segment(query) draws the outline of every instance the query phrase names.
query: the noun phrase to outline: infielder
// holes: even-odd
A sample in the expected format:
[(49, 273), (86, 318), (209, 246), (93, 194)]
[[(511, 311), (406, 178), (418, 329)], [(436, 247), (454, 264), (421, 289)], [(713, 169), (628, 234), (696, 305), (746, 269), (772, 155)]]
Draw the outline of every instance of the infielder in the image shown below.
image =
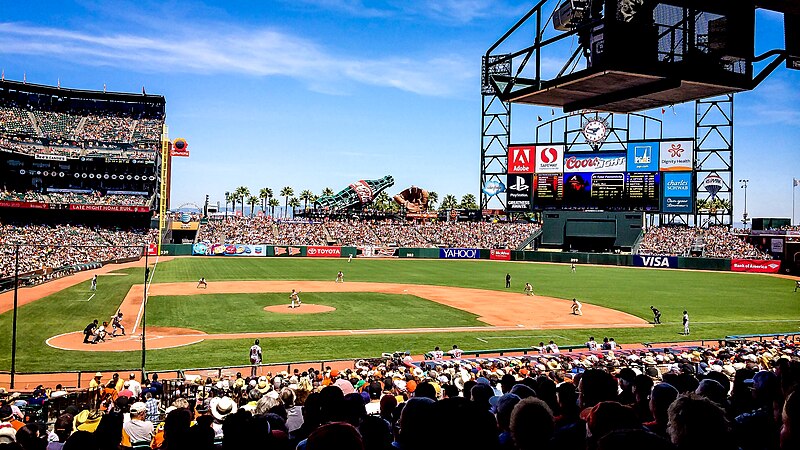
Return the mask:
[(344, 276), (342, 271), (339, 271), (336, 278), (335, 282), (338, 283), (343, 283), (343, 276)]
[(530, 283), (526, 282), (525, 286), (524, 291), (527, 296), (533, 296), (532, 287), (532, 286)]
[(572, 314), (582, 316), (582, 306), (580, 302), (575, 298), (573, 298), (572, 309)]
[(291, 301), (291, 305), (290, 308), (294, 308), (299, 307), (302, 303), (299, 297), (299, 295), (300, 291), (295, 291), (297, 290), (293, 289), (289, 297)]
[(653, 306), (650, 306), (650, 310), (651, 309), (654, 316), (654, 324), (661, 324), (660, 317), (661, 319), (661, 313), (658, 309)]
[(204, 289), (207, 289), (207, 283), (204, 277), (201, 277), (196, 287), (197, 288), (199, 289), (202, 285)]

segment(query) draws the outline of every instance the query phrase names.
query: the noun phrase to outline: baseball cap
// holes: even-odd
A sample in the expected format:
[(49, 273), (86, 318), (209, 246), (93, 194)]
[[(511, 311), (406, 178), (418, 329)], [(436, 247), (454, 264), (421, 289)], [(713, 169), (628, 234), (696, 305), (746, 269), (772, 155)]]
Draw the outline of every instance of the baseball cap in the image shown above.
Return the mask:
[(134, 402), (130, 407), (130, 412), (133, 414), (138, 414), (142, 412), (146, 411), (146, 407), (145, 403), (141, 402)]
[(339, 375), (339, 371), (337, 369), (333, 369), (332, 371), (331, 369), (330, 376), (333, 377), (338, 377)]

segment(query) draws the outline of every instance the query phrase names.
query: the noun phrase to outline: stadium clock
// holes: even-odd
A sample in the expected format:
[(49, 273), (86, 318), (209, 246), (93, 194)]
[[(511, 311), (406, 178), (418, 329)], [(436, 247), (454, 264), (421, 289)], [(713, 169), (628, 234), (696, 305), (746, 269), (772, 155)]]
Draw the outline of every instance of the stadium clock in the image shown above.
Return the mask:
[(606, 139), (608, 132), (608, 128), (604, 120), (589, 120), (583, 127), (582, 132), (588, 144), (597, 144), (602, 143)]

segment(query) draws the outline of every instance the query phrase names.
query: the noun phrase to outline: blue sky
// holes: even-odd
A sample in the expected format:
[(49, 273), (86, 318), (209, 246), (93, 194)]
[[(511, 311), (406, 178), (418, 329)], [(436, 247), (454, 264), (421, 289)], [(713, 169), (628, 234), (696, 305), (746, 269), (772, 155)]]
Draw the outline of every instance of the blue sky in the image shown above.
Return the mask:
[[(7, 79), (21, 80), (24, 72), (29, 82), (87, 89), (140, 92), (141, 88), (166, 96), (170, 138), (187, 138), (192, 157), (174, 160), (172, 203), (201, 202), (205, 193), (220, 201), (225, 191), (244, 184), (256, 192), (260, 187), (306, 189), (319, 193), (324, 186), (339, 189), (356, 180), (392, 174), (397, 182), (391, 194), (413, 184), (444, 194), (478, 194), (481, 98), (479, 93), (480, 57), (534, 2), (476, 0), (406, 1), (314, 0), (235, 1), (212, 3), (144, 0), (135, 2), (45, 1), (16, 3), (0, 15), (0, 65)], [(748, 211), (752, 216), (790, 217), (792, 176), (800, 177), (800, 73), (781, 68), (756, 90), (736, 96), (735, 178), (749, 178)], [(513, 112), (512, 141), (531, 141), (538, 116), (550, 117), (550, 109), (516, 106)], [(680, 105), (664, 114), (666, 136), (692, 136), (694, 106)], [(782, 23), (772, 14), (759, 14), (757, 35), (760, 51), (782, 45)], [(737, 192), (735, 214), (741, 217), (741, 192)]]

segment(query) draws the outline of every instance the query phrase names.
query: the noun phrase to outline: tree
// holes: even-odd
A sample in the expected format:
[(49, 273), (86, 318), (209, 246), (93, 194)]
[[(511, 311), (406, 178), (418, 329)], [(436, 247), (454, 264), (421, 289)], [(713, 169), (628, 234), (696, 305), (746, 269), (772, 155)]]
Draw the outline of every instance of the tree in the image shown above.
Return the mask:
[(389, 196), (385, 191), (381, 191), (374, 199), (373, 202), (374, 208), (379, 211), (385, 211), (389, 209), (391, 200)]
[(435, 191), (431, 191), (429, 192), (428, 205), (428, 210), (435, 210), (435, 205), (438, 201), (438, 193), (434, 192)]
[(292, 199), (289, 199), (287, 204), (293, 208), (293, 212), (292, 216), (294, 216), (294, 208), (296, 208), (300, 206), (300, 201), (298, 198), (294, 197), (290, 198)]
[(331, 188), (327, 187), (323, 189), (321, 195), (324, 196), (330, 196), (334, 194), (334, 192)]
[(259, 198), (254, 196), (249, 196), (247, 202), (251, 209), (251, 217), (253, 217), (255, 212), (255, 205), (259, 203)]
[(458, 208), (458, 202), (455, 196), (447, 193), (443, 199), (440, 206), (439, 210), (450, 210)]
[(259, 196), (260, 200), (261, 198), (262, 204), (262, 211), (266, 212), (267, 205), (269, 201), (273, 196), (273, 192), (271, 188), (265, 188), (267, 187), (260, 189)]
[(307, 204), (310, 200), (312, 202), (317, 199), (316, 198), (312, 191), (308, 190), (304, 190), (300, 193), (299, 198), (304, 201), (303, 202), (303, 208), (307, 210)]
[[(235, 200), (235, 196), (230, 192), (225, 192), (226, 210), (225, 208), (226, 219), (227, 217), (227, 207), (228, 203), (233, 203)], [(235, 203), (233, 206), (234, 210), (235, 208)]]
[(288, 205), (289, 197), (294, 195), (294, 192), (292, 187), (286, 186), (280, 191), (280, 195), (285, 197), (285, 206), (284, 217), (287, 217), (288, 211)]
[(466, 194), (462, 197), (461, 201), (460, 208), (465, 209), (477, 209), (476, 199), (474, 195), (472, 194)]
[(271, 199), (267, 202), (270, 208), (270, 216), (274, 218), (274, 211), (275, 207), (277, 207), (281, 204), (277, 198), (269, 198)]
[(252, 195), (251, 194), (248, 187), (243, 186), (239, 186), (241, 187), (236, 188), (235, 193), (241, 205), (241, 210), (242, 214), (240, 215), (244, 216), (244, 212), (245, 200)]

